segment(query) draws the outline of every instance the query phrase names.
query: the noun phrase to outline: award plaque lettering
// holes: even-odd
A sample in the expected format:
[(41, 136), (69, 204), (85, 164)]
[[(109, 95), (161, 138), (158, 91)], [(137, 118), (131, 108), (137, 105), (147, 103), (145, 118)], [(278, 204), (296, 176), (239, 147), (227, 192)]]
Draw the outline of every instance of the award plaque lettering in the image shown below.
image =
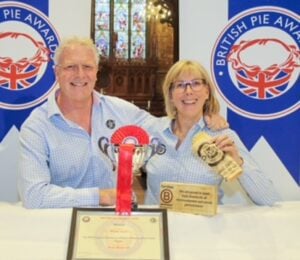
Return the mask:
[(198, 156), (206, 163), (217, 173), (221, 175), (226, 181), (234, 180), (242, 174), (242, 169), (232, 158), (229, 154), (225, 153), (215, 145), (215, 144), (211, 142), (211, 136), (204, 132), (201, 132), (195, 136), (193, 140), (193, 144), (192, 148), (195, 155)]
[(174, 182), (162, 182), (160, 188), (160, 207), (166, 209), (181, 212), (211, 216), (215, 215), (217, 212), (218, 199), (217, 188), (216, 186), (199, 184), (176, 183)]

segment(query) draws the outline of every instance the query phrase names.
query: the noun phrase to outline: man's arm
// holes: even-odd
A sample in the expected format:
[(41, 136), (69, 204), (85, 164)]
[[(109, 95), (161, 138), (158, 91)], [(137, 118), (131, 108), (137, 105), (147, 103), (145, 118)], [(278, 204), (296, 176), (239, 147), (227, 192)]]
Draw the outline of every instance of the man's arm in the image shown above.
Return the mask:
[(99, 192), (98, 188), (89, 188), (75, 189), (67, 186), (63, 187), (58, 185), (53, 184), (53, 182), (49, 167), (50, 153), (46, 137), (48, 132), (33, 122), (33, 124), (30, 123), (24, 124), (20, 133), (20, 164), (18, 185), (20, 196), (25, 207), (30, 208), (40, 208), (65, 207), (86, 206), (99, 205)]
[(229, 124), (224, 117), (223, 117), (218, 113), (216, 114), (206, 115), (204, 116), (204, 120), (208, 128), (215, 131), (224, 129), (229, 128)]

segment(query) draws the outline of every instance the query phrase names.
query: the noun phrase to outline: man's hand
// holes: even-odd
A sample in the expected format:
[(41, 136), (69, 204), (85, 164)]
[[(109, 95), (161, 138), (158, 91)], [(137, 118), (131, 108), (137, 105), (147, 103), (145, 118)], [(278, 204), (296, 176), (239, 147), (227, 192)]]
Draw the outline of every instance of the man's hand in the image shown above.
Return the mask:
[(214, 114), (210, 115), (206, 115), (204, 116), (204, 120), (206, 123), (207, 127), (214, 131), (219, 130), (225, 129), (229, 127), (229, 123), (219, 114)]
[(115, 205), (116, 201), (116, 190), (114, 189), (101, 189), (103, 190), (99, 190), (100, 202), (98, 203), (102, 206), (110, 206)]

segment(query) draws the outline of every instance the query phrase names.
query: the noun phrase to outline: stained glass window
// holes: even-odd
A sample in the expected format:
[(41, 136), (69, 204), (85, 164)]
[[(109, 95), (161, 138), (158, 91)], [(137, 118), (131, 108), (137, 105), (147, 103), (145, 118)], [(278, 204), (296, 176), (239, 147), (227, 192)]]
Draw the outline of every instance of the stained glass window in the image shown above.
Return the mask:
[(108, 58), (113, 57), (119, 59), (146, 59), (146, 8), (147, 0), (95, 0), (95, 29), (94, 36), (96, 45), (101, 56), (108, 59)]
[(134, 58), (140, 59), (141, 58), (145, 58), (145, 46), (146, 38), (145, 40), (146, 30), (146, 23), (145, 19), (146, 15), (146, 10), (145, 1), (137, 0), (135, 0), (133, 7), (132, 5), (131, 22), (131, 36), (132, 34), (131, 43), (131, 57)]
[(97, 0), (95, 4), (95, 41), (99, 54), (104, 57), (108, 57), (109, 56), (110, 48), (110, 36), (109, 38), (110, 32), (110, 1), (108, 0)]

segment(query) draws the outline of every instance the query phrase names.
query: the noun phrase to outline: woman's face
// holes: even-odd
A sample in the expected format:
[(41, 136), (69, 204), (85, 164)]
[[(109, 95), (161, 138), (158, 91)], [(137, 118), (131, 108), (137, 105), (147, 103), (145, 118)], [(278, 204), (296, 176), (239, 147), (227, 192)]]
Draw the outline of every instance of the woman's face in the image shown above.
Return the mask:
[(206, 83), (204, 79), (199, 75), (193, 72), (185, 72), (180, 74), (178, 78), (173, 82), (171, 90), (171, 101), (176, 108), (177, 112), (177, 117), (181, 117), (186, 118), (198, 120), (203, 116), (203, 109), (205, 101), (209, 98), (209, 88)]

